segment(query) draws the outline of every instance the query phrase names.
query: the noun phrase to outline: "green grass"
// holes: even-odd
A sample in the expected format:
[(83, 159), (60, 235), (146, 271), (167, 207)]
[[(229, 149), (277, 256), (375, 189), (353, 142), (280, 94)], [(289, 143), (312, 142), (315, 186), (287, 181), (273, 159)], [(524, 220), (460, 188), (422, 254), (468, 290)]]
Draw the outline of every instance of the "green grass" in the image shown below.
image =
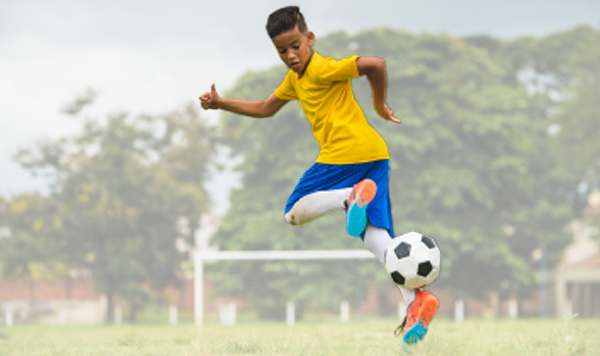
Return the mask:
[(0, 356), (35, 355), (63, 355), (67, 356), (106, 355), (114, 356), (127, 355), (143, 356), (190, 355), (359, 355), (482, 355), (600, 355), (600, 320), (548, 321), (480, 321), (470, 320), (460, 324), (444, 320), (436, 320), (431, 325), (429, 334), (422, 343), (408, 351), (400, 352), (399, 341), (391, 335), (396, 324), (391, 321), (374, 321), (343, 323), (300, 323), (292, 327), (281, 324), (248, 324), (232, 327), (209, 326), (198, 330), (191, 326), (97, 326), (99, 327), (17, 326), (10, 329), (0, 328)]

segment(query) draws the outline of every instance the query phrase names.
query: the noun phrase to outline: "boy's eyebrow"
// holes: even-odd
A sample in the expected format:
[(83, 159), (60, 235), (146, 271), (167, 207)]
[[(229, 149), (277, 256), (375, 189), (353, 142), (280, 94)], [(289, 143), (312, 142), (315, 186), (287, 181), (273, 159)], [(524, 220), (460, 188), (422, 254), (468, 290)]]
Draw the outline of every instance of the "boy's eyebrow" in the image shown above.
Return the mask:
[[(290, 42), (289, 46), (293, 46), (295, 43), (300, 41), (299, 39), (295, 39), (291, 42)], [(284, 48), (286, 47), (280, 46), (275, 47), (278, 48)]]

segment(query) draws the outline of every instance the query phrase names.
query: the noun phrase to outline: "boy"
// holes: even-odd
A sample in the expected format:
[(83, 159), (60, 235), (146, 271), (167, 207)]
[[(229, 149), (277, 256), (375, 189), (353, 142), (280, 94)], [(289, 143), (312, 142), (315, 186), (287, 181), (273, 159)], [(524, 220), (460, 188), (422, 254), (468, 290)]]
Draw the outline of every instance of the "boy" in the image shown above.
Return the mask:
[[(313, 134), (320, 147), (320, 152), (316, 161), (304, 174), (288, 200), (285, 209), (285, 219), (290, 225), (301, 226), (333, 210), (345, 209), (347, 213), (346, 230), (352, 236), (361, 237), (365, 246), (383, 263), (385, 251), (393, 235), (391, 208), (388, 189), (389, 171), (389, 154), (384, 140), (369, 124), (352, 94), (351, 78), (366, 75), (373, 92), (373, 104), (379, 116), (396, 124), (401, 123), (385, 103), (387, 84), (385, 61), (380, 58), (368, 58), (354, 56), (339, 61), (323, 57), (312, 49), (315, 38), (314, 32), (308, 31), (302, 14), (295, 5), (276, 10), (269, 16), (266, 29), (282, 60), (290, 69), (282, 83), (268, 98), (262, 101), (250, 101), (227, 99), (219, 96), (213, 83), (211, 91), (199, 96), (203, 109), (221, 109), (248, 116), (260, 118), (272, 116), (290, 100), (299, 100), (304, 112), (311, 124)], [(407, 317), (398, 329), (403, 336), (403, 343), (411, 344), (420, 341), (425, 335), (430, 321), (437, 310), (438, 302), (433, 295), (420, 289), (416, 291), (400, 288), (408, 307)]]

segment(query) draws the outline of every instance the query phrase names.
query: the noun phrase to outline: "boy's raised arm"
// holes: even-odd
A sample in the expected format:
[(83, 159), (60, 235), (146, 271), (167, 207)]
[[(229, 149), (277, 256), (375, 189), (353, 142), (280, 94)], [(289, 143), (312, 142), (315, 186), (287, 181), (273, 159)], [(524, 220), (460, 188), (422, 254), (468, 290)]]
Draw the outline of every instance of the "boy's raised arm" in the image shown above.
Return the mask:
[(260, 101), (238, 100), (220, 97), (217, 92), (214, 83), (211, 87), (211, 92), (206, 92), (199, 97), (202, 106), (205, 110), (212, 109), (220, 109), (251, 117), (259, 118), (263, 118), (272, 116), (284, 106), (288, 101), (279, 99), (272, 93), (267, 99)]
[(386, 101), (387, 79), (385, 60), (375, 57), (359, 57), (356, 61), (359, 75), (366, 75), (370, 83), (373, 94), (373, 104), (376, 111), (382, 118), (400, 124), (402, 122), (397, 118), (393, 116), (393, 111), (387, 106)]

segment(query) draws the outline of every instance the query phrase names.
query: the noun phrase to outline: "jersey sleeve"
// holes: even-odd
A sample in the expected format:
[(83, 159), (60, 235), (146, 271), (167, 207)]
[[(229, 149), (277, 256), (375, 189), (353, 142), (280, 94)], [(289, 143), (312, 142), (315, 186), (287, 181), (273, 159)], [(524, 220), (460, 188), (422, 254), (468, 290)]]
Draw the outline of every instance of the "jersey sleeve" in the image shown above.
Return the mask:
[(319, 69), (318, 77), (320, 81), (327, 83), (331, 82), (348, 80), (359, 76), (358, 68), (356, 62), (360, 55), (356, 55), (341, 60), (337, 60), (330, 58), (326, 58)]
[(297, 100), (298, 98), (295, 88), (292, 82), (292, 76), (294, 72), (290, 70), (287, 74), (285, 78), (278, 88), (274, 92), (275, 96), (281, 100)]

